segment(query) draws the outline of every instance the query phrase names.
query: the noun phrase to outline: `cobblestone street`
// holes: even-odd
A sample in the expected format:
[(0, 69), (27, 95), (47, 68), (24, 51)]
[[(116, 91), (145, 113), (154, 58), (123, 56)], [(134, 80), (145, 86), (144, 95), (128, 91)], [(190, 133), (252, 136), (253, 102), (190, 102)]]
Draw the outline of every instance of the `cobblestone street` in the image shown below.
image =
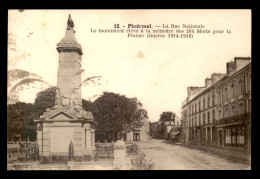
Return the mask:
[(251, 166), (236, 160), (227, 158), (216, 154), (206, 153), (197, 149), (192, 149), (181, 145), (168, 143), (163, 140), (151, 139), (147, 142), (138, 142), (137, 144), (141, 151), (145, 153), (148, 161), (151, 159), (154, 162), (156, 170), (250, 170)]

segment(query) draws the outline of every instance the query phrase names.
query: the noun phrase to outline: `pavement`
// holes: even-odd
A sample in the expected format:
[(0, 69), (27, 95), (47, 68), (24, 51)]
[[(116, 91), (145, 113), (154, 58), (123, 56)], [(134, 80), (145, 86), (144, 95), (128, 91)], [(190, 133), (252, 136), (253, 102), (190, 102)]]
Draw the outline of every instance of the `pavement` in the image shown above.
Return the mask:
[(203, 149), (190, 146), (184, 146), (179, 143), (168, 142), (164, 140), (155, 139), (151, 139), (146, 142), (138, 142), (136, 143), (141, 151), (145, 154), (148, 161), (151, 160), (155, 165), (154, 169), (157, 170), (250, 170), (251, 168), (250, 162), (243, 160), (227, 155), (220, 154), (219, 152), (215, 152), (208, 150)]

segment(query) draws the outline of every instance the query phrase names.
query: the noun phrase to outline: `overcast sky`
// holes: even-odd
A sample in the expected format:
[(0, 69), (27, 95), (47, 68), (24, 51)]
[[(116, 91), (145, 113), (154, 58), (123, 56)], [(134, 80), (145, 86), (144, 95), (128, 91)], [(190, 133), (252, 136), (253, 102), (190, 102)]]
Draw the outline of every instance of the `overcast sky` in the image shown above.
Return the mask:
[[(142, 102), (148, 113), (150, 121), (157, 121), (162, 111), (172, 111), (179, 114), (182, 101), (187, 97), (187, 86), (204, 86), (205, 79), (215, 72), (226, 73), (226, 63), (236, 57), (251, 57), (251, 12), (247, 10), (152, 10), (27, 10), (20, 12), (16, 10), (10, 10), (8, 20), (8, 32), (13, 34), (16, 41), (16, 50), (8, 53), (8, 69), (23, 69), (41, 76), (51, 85), (56, 86), (57, 82), (58, 54), (56, 46), (64, 36), (67, 25), (68, 16), (70, 13), (73, 20), (76, 39), (82, 46), (83, 53), (82, 60), (82, 67), (85, 71), (82, 75), (82, 81), (88, 77), (95, 76), (103, 76), (102, 85), (96, 86), (87, 86), (82, 88), (82, 97), (86, 99), (94, 95), (102, 94), (103, 91), (109, 91), (132, 97), (136, 97)], [(128, 38), (127, 34), (113, 33), (102, 34), (89, 32), (92, 29), (113, 29), (115, 24), (125, 25), (130, 24), (150, 24), (154, 25), (171, 24), (201, 24), (205, 25), (205, 29), (214, 30), (231, 30), (231, 34), (195, 34), (193, 39), (168, 38), (162, 39)], [(35, 94), (31, 92), (20, 95), (20, 101), (34, 102)]]

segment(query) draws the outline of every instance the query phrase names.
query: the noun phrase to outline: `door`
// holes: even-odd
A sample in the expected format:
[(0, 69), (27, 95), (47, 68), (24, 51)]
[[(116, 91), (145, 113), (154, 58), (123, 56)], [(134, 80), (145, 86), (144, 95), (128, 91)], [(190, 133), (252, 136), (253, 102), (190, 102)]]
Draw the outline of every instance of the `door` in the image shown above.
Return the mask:
[(140, 133), (134, 133), (133, 136), (133, 140), (136, 141), (140, 141)]
[(223, 140), (222, 142), (223, 137), (222, 134), (222, 130), (219, 130), (219, 145), (222, 146), (223, 144)]

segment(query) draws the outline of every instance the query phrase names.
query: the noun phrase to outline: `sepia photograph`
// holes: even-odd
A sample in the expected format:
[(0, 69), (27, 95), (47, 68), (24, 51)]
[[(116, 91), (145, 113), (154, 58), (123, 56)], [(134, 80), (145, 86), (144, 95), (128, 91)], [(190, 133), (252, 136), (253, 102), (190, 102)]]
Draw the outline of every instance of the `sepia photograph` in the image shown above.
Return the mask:
[(251, 50), (252, 14), (251, 9), (105, 9), (8, 9), (7, 78), (7, 170), (41, 170), (67, 170), (71, 171), (88, 170), (251, 170)]

